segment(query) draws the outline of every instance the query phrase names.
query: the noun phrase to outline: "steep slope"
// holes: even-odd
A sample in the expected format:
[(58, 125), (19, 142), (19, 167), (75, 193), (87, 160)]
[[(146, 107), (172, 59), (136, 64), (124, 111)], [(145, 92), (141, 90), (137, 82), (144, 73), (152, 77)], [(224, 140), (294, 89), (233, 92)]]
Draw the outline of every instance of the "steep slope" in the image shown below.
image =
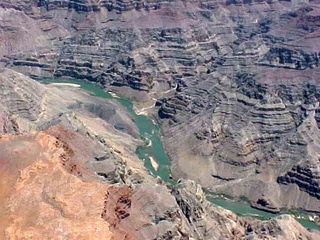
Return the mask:
[(108, 223), (103, 220), (100, 216), (104, 206), (103, 199), (110, 186), (96, 181), (94, 175), (83, 170), (85, 165), (84, 159), (76, 156), (76, 161), (70, 166), (72, 150), (54, 137), (42, 132), (25, 136), (15, 136), (5, 135), (1, 136), (0, 150), (1, 154), (0, 160), (1, 172), (1, 192), (0, 196), (1, 208), (1, 220), (0, 239), (56, 239), (60, 238), (77, 239), (113, 239), (114, 236)]
[(172, 194), (176, 197), (178, 204), (187, 218), (187, 220), (191, 223), (191, 227), (198, 237), (200, 239), (289, 239), (314, 239), (318, 238), (318, 233), (310, 233), (300, 226), (292, 216), (286, 215), (282, 215), (269, 221), (263, 221), (247, 218), (239, 217), (229, 211), (224, 210), (206, 201), (203, 193), (201, 187), (194, 182), (189, 180), (179, 182)]
[[(157, 115), (162, 122), (165, 146), (172, 161), (172, 173), (175, 178), (191, 178), (212, 191), (225, 193), (238, 198), (245, 196), (257, 207), (277, 212), (281, 208), (300, 208), (310, 211), (319, 212), (319, 141), (318, 136), (319, 102), (319, 5), (318, 1), (169, 1), (62, 1), (9, 1), (1, 0), (1, 38), (6, 40), (1, 42), (1, 61), (4, 66), (34, 77), (48, 76), (71, 77), (93, 81), (140, 101), (140, 108), (156, 105), (150, 112)], [(30, 26), (30, 32), (25, 32), (25, 26)], [(24, 42), (29, 42), (25, 48), (21, 47)]]
[[(156, 184), (154, 179), (129, 186), (122, 185), (114, 186), (103, 181), (86, 166), (90, 161), (90, 149), (96, 149), (92, 141), (80, 135), (66, 130), (60, 127), (51, 127), (47, 131), (25, 135), (2, 135), (0, 141), (1, 155), (0, 159), (2, 188), (0, 193), (1, 213), (1, 219), (0, 238), (5, 239), (57, 239), (61, 238), (74, 239), (193, 239), (193, 236), (202, 239), (241, 239), (246, 236), (267, 237), (264, 239), (291, 239), (299, 237), (303, 239), (317, 239), (317, 233), (310, 233), (289, 216), (285, 216), (266, 222), (261, 222), (257, 220), (239, 218), (230, 212), (213, 206), (206, 201), (199, 185), (189, 182), (178, 185), (172, 196), (165, 186)], [(219, 226), (217, 230), (213, 230), (212, 225)]]
[[(44, 85), (11, 70), (4, 70), (1, 76), (1, 91), (3, 114), (4, 119), (9, 119), (1, 127), (7, 133), (0, 136), (0, 167), (1, 171), (0, 210), (1, 215), (0, 238), (9, 239), (57, 239), (61, 237), (69, 239), (219, 239), (252, 239), (252, 237), (270, 239), (290, 239), (294, 237), (304, 239), (318, 239), (319, 233), (306, 230), (290, 216), (283, 216), (265, 222), (248, 218), (238, 217), (228, 211), (213, 205), (206, 201), (200, 186), (191, 181), (179, 183), (176, 187), (169, 187), (160, 180), (153, 177), (146, 171), (141, 162), (135, 155), (133, 147), (139, 142), (126, 132), (112, 130), (110, 126), (114, 111), (107, 111), (99, 117), (90, 115), (87, 108), (74, 107), (74, 100), (80, 106), (90, 103), (98, 104), (101, 100), (106, 107), (114, 106), (120, 113), (122, 108), (113, 102), (96, 98), (71, 85)], [(57, 122), (56, 105), (44, 101), (52, 96), (59, 96), (60, 93), (64, 98), (55, 98), (60, 111)], [(38, 99), (39, 108), (46, 111), (37, 112), (31, 103)], [(116, 122), (125, 119), (126, 114), (122, 113)], [(12, 128), (4, 127), (9, 125), (11, 119)], [(126, 140), (132, 147), (123, 144)], [(74, 117), (64, 119), (67, 114)]]

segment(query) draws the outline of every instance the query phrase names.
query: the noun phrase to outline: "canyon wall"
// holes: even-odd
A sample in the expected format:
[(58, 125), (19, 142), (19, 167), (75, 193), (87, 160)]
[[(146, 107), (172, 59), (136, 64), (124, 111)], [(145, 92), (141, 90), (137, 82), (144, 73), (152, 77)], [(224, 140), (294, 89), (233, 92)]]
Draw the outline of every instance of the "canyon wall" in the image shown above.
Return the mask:
[[(0, 65), (33, 77), (51, 76), (84, 79), (98, 83), (104, 87), (133, 98), (142, 108), (155, 103), (155, 107), (149, 110), (162, 124), (165, 147), (172, 161), (171, 170), (174, 178), (188, 178), (215, 192), (223, 193), (237, 198), (245, 197), (256, 207), (276, 212), (283, 208), (298, 208), (314, 212), (320, 212), (319, 197), (319, 95), (319, 1), (72, 1), (2, 1), (0, 11)], [(35, 100), (34, 109), (28, 113), (25, 124), (30, 128), (41, 108), (37, 107), (39, 100)], [(16, 129), (16, 123), (3, 117), (6, 129)], [(42, 128), (51, 124), (43, 122)]]

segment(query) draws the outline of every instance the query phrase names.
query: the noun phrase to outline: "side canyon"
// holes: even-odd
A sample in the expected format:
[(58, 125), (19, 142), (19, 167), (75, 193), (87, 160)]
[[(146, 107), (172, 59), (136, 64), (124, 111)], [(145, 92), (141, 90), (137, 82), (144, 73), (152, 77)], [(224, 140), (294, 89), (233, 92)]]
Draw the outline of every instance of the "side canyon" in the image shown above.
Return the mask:
[[(320, 113), (319, 104), (320, 2), (299, 0), (287, 1), (218, 1), (62, 0), (0, 0), (0, 167), (1, 171), (0, 210), (0, 239), (261, 239), (319, 239), (319, 231), (305, 229), (290, 215), (283, 215), (264, 221), (247, 216), (240, 216), (206, 201), (204, 190), (238, 199), (244, 200), (256, 208), (275, 213), (285, 210), (303, 210), (319, 216), (320, 210)], [(45, 84), (35, 80), (48, 79), (77, 79), (93, 82), (105, 90), (132, 100), (138, 114), (147, 114), (161, 126), (161, 139), (170, 160), (170, 177), (178, 183), (171, 185), (152, 175), (137, 156), (137, 148), (144, 144), (134, 118), (117, 100), (95, 97), (75, 84), (52, 83)]]

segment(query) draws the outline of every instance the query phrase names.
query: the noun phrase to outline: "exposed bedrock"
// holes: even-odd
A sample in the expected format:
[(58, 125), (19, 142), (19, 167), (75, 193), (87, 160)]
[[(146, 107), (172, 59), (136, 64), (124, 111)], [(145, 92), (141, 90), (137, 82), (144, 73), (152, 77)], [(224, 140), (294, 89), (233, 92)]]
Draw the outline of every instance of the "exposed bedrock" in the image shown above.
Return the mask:
[[(191, 181), (181, 181), (177, 186), (169, 188), (161, 179), (155, 178), (148, 173), (134, 152), (137, 141), (134, 134), (126, 131), (116, 131), (112, 124), (126, 120), (129, 126), (131, 120), (119, 105), (114, 110), (115, 102), (98, 99), (69, 84), (59, 84), (43, 85), (19, 73), (6, 69), (1, 72), (1, 84), (2, 108), (0, 125), (3, 129), (0, 138), (0, 156), (1, 182), (5, 184), (0, 190), (0, 211), (2, 215), (0, 229), (0, 238), (15, 238), (53, 239), (58, 237), (72, 239), (219, 239), (223, 238), (238, 239), (248, 239), (264, 237), (268, 239), (291, 239), (298, 236), (302, 239), (317, 239), (318, 233), (306, 230), (290, 216), (284, 216), (265, 222), (241, 217), (207, 202), (200, 186)], [(35, 112), (32, 107), (33, 99), (39, 100), (40, 112)], [(55, 100), (56, 105), (48, 103), (48, 100)], [(59, 105), (59, 113), (55, 110)], [(51, 96), (61, 96), (55, 99)]]
[[(284, 239), (317, 239), (319, 233), (306, 230), (290, 216), (286, 215), (265, 222), (248, 218), (238, 217), (231, 212), (215, 206), (207, 202), (200, 186), (191, 181), (179, 183), (175, 188), (170, 190), (161, 182), (149, 175), (134, 156), (130, 159), (126, 158), (127, 154), (118, 156), (131, 167), (131, 174), (127, 173), (128, 179), (133, 173), (141, 176), (143, 180), (137, 183), (113, 185), (104, 181), (104, 179), (95, 174), (96, 168), (89, 165), (96, 161), (94, 152), (104, 147), (101, 143), (79, 133), (73, 132), (60, 126), (54, 126), (42, 131), (19, 135), (1, 134), (0, 143), (1, 157), (0, 155), (1, 182), (5, 183), (0, 192), (0, 210), (2, 214), (0, 229), (0, 237), (4, 239), (8, 238), (23, 239), (31, 236), (35, 239), (52, 239), (56, 238), (81, 239), (211, 239), (232, 239)], [(58, 225), (60, 231), (56, 231)]]
[[(1, 113), (0, 127), (4, 129), (0, 137), (0, 166), (2, 174), (0, 179), (4, 186), (0, 191), (1, 215), (0, 239), (12, 238), (17, 239), (27, 238), (31, 236), (35, 239), (53, 239), (58, 237), (72, 239), (191, 239), (190, 232), (178, 205), (162, 181), (152, 177), (135, 154), (136, 146), (140, 143), (132, 120), (120, 105), (112, 101), (99, 99), (88, 94), (75, 86), (62, 84), (43, 85), (19, 73), (6, 69), (1, 74), (2, 107), (7, 110)], [(34, 113), (30, 99), (38, 99), (42, 110), (40, 114), (36, 112), (33, 117), (26, 113)], [(122, 122), (125, 128), (121, 130), (116, 129), (114, 125)], [(16, 123), (9, 126), (10, 118), (15, 118)], [(126, 130), (130, 125), (134, 127), (131, 132)], [(55, 100), (55, 104), (50, 104), (48, 100)], [(51, 96), (61, 96), (55, 99)], [(10, 106), (13, 111), (7, 111)], [(56, 232), (58, 226), (60, 231)], [(13, 77), (15, 81), (11, 83)]]
[(297, 184), (300, 189), (305, 191), (309, 193), (312, 196), (318, 199), (320, 198), (319, 192), (320, 194), (319, 181), (319, 174), (317, 170), (317, 169), (312, 170), (315, 166), (310, 167), (310, 166), (303, 167), (297, 166), (291, 170), (289, 171), (283, 176), (278, 177), (277, 181), (284, 184)]
[[(172, 173), (175, 178), (191, 178), (207, 188), (236, 197), (246, 196), (255, 206), (277, 212), (281, 207), (298, 208), (319, 212), (318, 190), (319, 180), (319, 129), (320, 118), (319, 101), (319, 52), (320, 14), (318, 1), (228, 1), (224, 2), (210, 1), (157, 1), (1, 1), (0, 46), (1, 65), (33, 77), (51, 76), (80, 78), (96, 82), (104, 87), (135, 99), (144, 107), (156, 104), (155, 108), (149, 109), (162, 122), (165, 147), (172, 161)], [(74, 102), (69, 105), (114, 125), (115, 121), (103, 115), (110, 110), (100, 103), (93, 106), (91, 101), (80, 105)], [(28, 125), (37, 120), (41, 106), (25, 111), (25, 103), (15, 101), (12, 110), (19, 109), (19, 113), (26, 116)], [(126, 127), (124, 133), (133, 136), (137, 133), (129, 120), (124, 120)], [(69, 122), (71, 114), (63, 113), (62, 122)], [(16, 127), (10, 120), (3, 120), (8, 128)], [(298, 168), (305, 169), (303, 173), (296, 172)], [(48, 121), (39, 126), (49, 126)], [(27, 24), (29, 31), (21, 23)]]
[(200, 186), (191, 180), (179, 182), (173, 191), (173, 195), (176, 197), (177, 203), (180, 207), (195, 234), (196, 238), (203, 239), (295, 239), (300, 237), (303, 239), (318, 237), (309, 233), (303, 233), (291, 224), (292, 229), (288, 226), (289, 222), (295, 222), (290, 215), (283, 215), (271, 220), (265, 221), (261, 221), (250, 218), (236, 216), (232, 212), (223, 210), (223, 209), (207, 202)]

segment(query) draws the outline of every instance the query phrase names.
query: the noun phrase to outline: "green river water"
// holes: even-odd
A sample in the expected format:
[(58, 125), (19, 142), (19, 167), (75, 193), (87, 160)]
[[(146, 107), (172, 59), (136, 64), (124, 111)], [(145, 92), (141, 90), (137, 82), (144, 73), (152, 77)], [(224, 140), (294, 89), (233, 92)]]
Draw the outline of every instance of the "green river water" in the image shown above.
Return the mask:
[[(136, 151), (137, 156), (144, 161), (145, 166), (153, 175), (158, 176), (167, 183), (174, 184), (177, 183), (170, 178), (169, 159), (161, 142), (159, 133), (160, 131), (159, 126), (152, 121), (148, 116), (136, 114), (133, 108), (133, 103), (128, 99), (114, 96), (105, 91), (97, 85), (87, 81), (72, 79), (48, 78), (44, 79), (41, 79), (40, 82), (47, 83), (71, 83), (80, 85), (82, 89), (86, 90), (95, 96), (108, 99), (114, 99), (124, 106), (133, 117), (138, 128), (142, 139), (144, 140), (144, 145), (138, 147)], [(207, 200), (217, 205), (234, 212), (239, 215), (249, 215), (264, 220), (277, 216), (279, 214), (274, 214), (253, 208), (247, 203), (236, 201), (223, 197), (212, 194), (207, 196)], [(320, 230), (320, 227), (314, 222), (309, 220), (310, 215), (307, 213), (295, 211), (291, 212), (304, 227), (314, 229)], [(154, 169), (151, 163), (150, 155), (159, 165), (158, 169)], [(288, 213), (285, 210), (284, 213)]]

